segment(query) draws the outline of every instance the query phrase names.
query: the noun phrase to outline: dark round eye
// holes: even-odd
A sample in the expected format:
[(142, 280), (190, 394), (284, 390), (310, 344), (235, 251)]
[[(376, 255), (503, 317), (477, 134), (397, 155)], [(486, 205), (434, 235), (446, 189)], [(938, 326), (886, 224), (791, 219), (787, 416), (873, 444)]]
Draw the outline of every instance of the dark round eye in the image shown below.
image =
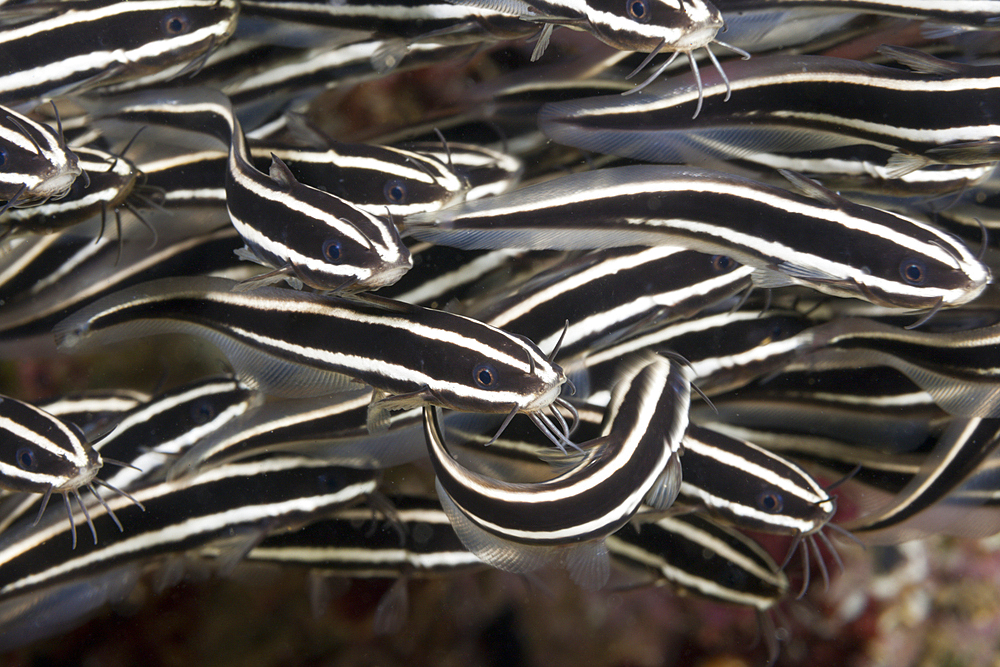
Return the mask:
[(633, 19), (646, 24), (649, 20), (649, 9), (648, 0), (626, 0), (626, 9), (629, 16)]
[(214, 407), (208, 401), (203, 401), (191, 406), (191, 419), (197, 424), (202, 425), (208, 423), (216, 415)]
[(758, 498), (758, 505), (766, 512), (774, 514), (780, 512), (783, 508), (783, 501), (781, 495), (775, 492), (762, 492)]
[(171, 35), (180, 35), (186, 33), (190, 26), (190, 22), (187, 16), (182, 13), (173, 13), (164, 18), (163, 25), (165, 32)]
[(915, 259), (907, 259), (902, 262), (900, 266), (900, 273), (903, 279), (910, 285), (919, 285), (923, 284), (926, 278), (926, 265), (921, 260)]
[(393, 179), (387, 182), (384, 187), (384, 195), (387, 201), (392, 204), (400, 204), (405, 203), (407, 196), (407, 189), (405, 185), (402, 181)]
[(8, 156), (6, 149), (0, 149), (0, 167), (2, 167), (6, 164)]
[(35, 470), (37, 466), (37, 460), (34, 451), (28, 447), (21, 447), (15, 454), (17, 464), (22, 470), (29, 471)]
[(336, 239), (328, 239), (323, 246), (323, 255), (326, 260), (330, 262), (337, 262), (340, 260), (342, 253), (342, 246), (340, 241)]
[(497, 374), (495, 369), (489, 364), (480, 364), (474, 369), (473, 376), (476, 383), (479, 387), (488, 389), (493, 388), (497, 380)]
[(712, 258), (712, 265), (713, 269), (721, 273), (727, 272), (736, 266), (736, 262), (729, 257), (724, 255), (714, 255)]

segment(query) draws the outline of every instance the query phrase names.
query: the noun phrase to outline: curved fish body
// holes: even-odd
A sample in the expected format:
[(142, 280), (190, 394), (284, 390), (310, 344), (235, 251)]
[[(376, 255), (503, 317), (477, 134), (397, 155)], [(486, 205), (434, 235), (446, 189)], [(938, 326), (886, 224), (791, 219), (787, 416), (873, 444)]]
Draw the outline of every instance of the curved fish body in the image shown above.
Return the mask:
[(645, 501), (664, 509), (674, 501), (680, 479), (679, 443), (687, 424), (690, 390), (686, 369), (664, 358), (652, 355), (634, 361), (623, 375), (601, 437), (583, 445), (588, 449), (580, 462), (561, 475), (540, 483), (510, 483), (475, 472), (459, 464), (447, 449), (436, 410), (424, 407), (426, 444), (436, 473), (439, 497), (461, 540), (472, 552), (496, 568), (525, 573), (562, 559), (576, 582), (587, 588), (601, 588), (610, 574), (603, 539), (626, 523)]
[(47, 125), (33, 120), (7, 107), (0, 106), (0, 199), (6, 202), (0, 210), (4, 211), (13, 207), (32, 206), (52, 198), (57, 199), (66, 195), (82, 171), (78, 158), (67, 146), (61, 131), (55, 131)]
[(978, 297), (990, 279), (989, 269), (959, 240), (930, 226), (886, 211), (855, 204), (798, 175), (787, 174), (810, 197), (723, 173), (695, 168), (639, 165), (575, 174), (503, 195), (446, 209), (434, 214), (413, 216), (404, 223), (404, 231), (422, 240), (465, 248), (575, 249), (633, 245), (678, 245), (710, 254), (721, 254), (755, 268), (754, 282), (761, 287), (802, 284), (827, 294), (865, 299), (877, 304), (913, 308), (958, 305)]
[(121, 291), (82, 310), (56, 327), (56, 342), (66, 351), (157, 333), (191, 333), (218, 345), (247, 385), (271, 393), (294, 396), (316, 396), (355, 387), (358, 379), (380, 390), (373, 404), (375, 410), (396, 410), (430, 404), (463, 411), (496, 413), (539, 412), (557, 399), (566, 376), (530, 342), (474, 320), (457, 315), (370, 296), (347, 299), (264, 287), (249, 293), (232, 292), (234, 281), (218, 278), (168, 278)]
[(184, 127), (212, 135), (229, 146), (225, 185), (226, 204), (234, 227), (246, 243), (247, 251), (240, 256), (274, 268), (273, 272), (254, 279), (250, 286), (288, 278), (295, 285), (305, 284), (319, 290), (370, 289), (394, 283), (413, 265), (410, 254), (393, 225), (361, 210), (340, 198), (299, 182), (280, 158), (273, 158), (268, 175), (258, 171), (253, 165), (243, 132), (227, 98), (217, 91), (199, 89), (144, 94), (125, 101), (107, 116), (119, 119)]

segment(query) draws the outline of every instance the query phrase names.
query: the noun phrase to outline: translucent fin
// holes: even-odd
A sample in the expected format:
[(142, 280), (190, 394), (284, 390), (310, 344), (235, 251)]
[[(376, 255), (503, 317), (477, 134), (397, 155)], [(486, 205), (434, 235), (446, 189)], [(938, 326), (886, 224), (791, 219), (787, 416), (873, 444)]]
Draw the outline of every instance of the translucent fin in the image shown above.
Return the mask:
[(404, 576), (398, 578), (378, 603), (374, 614), (372, 631), (375, 636), (396, 634), (402, 630), (409, 615), (408, 578)]
[(755, 269), (751, 275), (751, 277), (754, 287), (765, 289), (771, 289), (797, 284), (789, 276), (776, 270), (766, 269)]
[(800, 191), (807, 196), (823, 202), (833, 207), (839, 207), (843, 201), (842, 197), (815, 181), (795, 171), (780, 168), (779, 173), (784, 177)]
[(390, 422), (389, 407), (385, 402), (385, 394), (382, 390), (375, 389), (372, 394), (371, 402), (368, 407), (366, 421), (368, 432), (373, 435), (383, 434), (387, 431)]
[(461, 511), (441, 485), (440, 481), (436, 481), (437, 494), (442, 506), (462, 544), (474, 554), (486, 563), (498, 569), (516, 573), (528, 573), (557, 561), (557, 549), (553, 547), (545, 547), (517, 544), (498, 537), (478, 527)]
[(332, 597), (329, 577), (323, 572), (319, 570), (310, 570), (308, 577), (307, 589), (311, 611), (314, 619), (320, 619), (329, 607)]
[(391, 72), (398, 67), (409, 51), (409, 46), (405, 40), (397, 38), (386, 40), (372, 55), (370, 59), (373, 69), (380, 75), (385, 75)]
[(890, 178), (900, 178), (930, 164), (930, 160), (925, 157), (913, 154), (898, 152), (892, 155), (887, 162), (886, 167), (886, 175)]
[(995, 162), (1000, 159), (1000, 139), (989, 139), (980, 141), (958, 142), (933, 148), (926, 151), (927, 157), (946, 164), (967, 165)]
[(515, 17), (526, 15), (532, 15), (537, 12), (532, 5), (522, 0), (447, 0), (452, 4), (460, 6), (471, 7), (492, 11)]
[[(825, 349), (810, 354), (802, 360), (816, 368), (825, 366), (842, 367), (848, 364), (875, 366), (883, 365), (892, 367), (904, 374), (923, 390), (930, 394), (936, 404), (954, 417), (1000, 418), (1000, 382), (976, 381), (942, 373), (923, 367), (890, 354), (877, 351), (854, 349), (849, 350)], [(816, 343), (823, 343), (819, 338)]]
[(682, 479), (682, 464), (679, 456), (675, 454), (670, 457), (666, 467), (646, 497), (646, 503), (656, 510), (666, 510), (674, 503), (680, 490)]
[(585, 590), (596, 591), (603, 587), (608, 581), (610, 574), (610, 560), (609, 553), (604, 540), (587, 542), (563, 548), (563, 560), (572, 580)]
[(545, 51), (547, 50), (555, 25), (550, 23), (545, 25), (539, 34), (530, 58), (530, 62), (534, 62), (541, 58)]
[(875, 50), (879, 53), (916, 72), (936, 75), (951, 76), (962, 73), (967, 70), (967, 66), (937, 58), (922, 51), (913, 48), (889, 45), (881, 45)]
[(140, 568), (137, 564), (128, 564), (82, 580), (75, 579), (67, 583), (47, 588), (40, 592), (9, 598), (0, 603), (0, 651), (6, 652), (35, 641), (63, 633), (79, 625), (104, 604), (118, 602), (128, 595), (139, 580)]

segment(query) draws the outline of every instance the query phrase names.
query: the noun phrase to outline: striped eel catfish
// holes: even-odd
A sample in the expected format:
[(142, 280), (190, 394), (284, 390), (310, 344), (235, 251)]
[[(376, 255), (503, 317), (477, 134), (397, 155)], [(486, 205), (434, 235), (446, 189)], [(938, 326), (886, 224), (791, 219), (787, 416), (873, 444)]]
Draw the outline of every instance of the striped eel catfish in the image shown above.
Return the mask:
[(131, 221), (125, 221), (121, 240), (105, 234), (97, 239), (99, 222), (94, 220), (56, 234), (26, 239), (6, 257), (0, 269), (0, 297), (4, 300), (0, 313), (0, 357), (20, 357), (27, 353), (48, 354), (55, 350), (51, 332), (54, 325), (84, 306), (126, 287), (152, 279), (197, 269), (211, 274), (228, 273), (244, 276), (249, 265), (232, 254), (243, 243), (223, 212), (188, 211), (184, 220), (179, 220), (168, 213), (156, 212), (150, 219), (155, 223), (164, 222), (153, 250), (149, 246), (148, 230)]
[(229, 147), (229, 159), (225, 174), (226, 203), (232, 223), (248, 247), (238, 253), (243, 258), (272, 267), (273, 271), (254, 278), (243, 287), (250, 287), (287, 278), (294, 286), (308, 285), (319, 290), (368, 289), (395, 283), (412, 265), (412, 260), (394, 225), (366, 213), (339, 197), (299, 182), (283, 162), (274, 156), (267, 176), (253, 166), (243, 132), (228, 100), (222, 93), (208, 89), (189, 89), (139, 94), (118, 102), (113, 109), (100, 114), (106, 118), (166, 125), (201, 131), (214, 136)]
[(921, 0), (713, 0), (723, 13), (782, 9), (786, 7), (807, 7), (816, 9), (885, 14), (911, 19), (918, 18), (929, 19), (945, 24), (959, 25), (981, 29), (1000, 29), (1000, 0), (952, 0), (948, 2), (932, 3)]
[(47, 399), (33, 402), (36, 407), (63, 421), (76, 425), (87, 436), (100, 432), (126, 412), (149, 400), (150, 396), (142, 392), (126, 389), (96, 389), (61, 395)]
[(459, 537), (469, 550), (494, 567), (515, 572), (528, 572), (553, 562), (562, 562), (579, 585), (593, 590), (604, 586), (610, 573), (604, 538), (625, 524), (644, 501), (661, 509), (670, 505), (677, 493), (681, 476), (679, 454), (680, 440), (686, 426), (691, 391), (684, 366), (652, 354), (632, 359), (624, 370), (601, 437), (590, 442), (583, 461), (557, 477), (538, 483), (510, 483), (474, 472), (457, 463), (447, 449), (436, 409), (424, 407), (425, 436), (437, 479), (438, 496)]
[(53, 492), (61, 494), (69, 520), (73, 549), (77, 547), (76, 528), (70, 501), (71, 494), (75, 497), (90, 527), (96, 544), (97, 534), (79, 491), (80, 487), (88, 488), (103, 507), (108, 507), (94, 485), (107, 487), (131, 500), (119, 490), (96, 477), (103, 464), (101, 456), (84, 440), (80, 431), (36, 407), (9, 397), (0, 397), (0, 427), (3, 433), (3, 455), (0, 459), (0, 488), (43, 495), (36, 523), (41, 517)]
[(574, 174), (495, 197), (451, 207), (432, 214), (418, 214), (404, 221), (404, 232), (426, 241), (466, 248), (576, 249), (636, 245), (677, 245), (714, 255), (720, 254), (757, 269), (752, 278), (761, 287), (803, 285), (827, 294), (858, 298), (884, 305), (911, 308), (935, 308), (965, 303), (980, 295), (990, 278), (989, 270), (964, 244), (945, 232), (889, 212), (855, 204), (797, 174), (785, 173), (809, 197), (720, 172), (684, 167), (638, 165)]
[(0, 200), (7, 202), (0, 207), (0, 214), (13, 207), (31, 206), (49, 199), (65, 196), (82, 171), (77, 157), (66, 145), (61, 126), (55, 131), (46, 124), (38, 122), (7, 107), (0, 106)]
[[(113, 429), (93, 444), (93, 449), (105, 460), (119, 464), (122, 468), (102, 481), (108, 486), (126, 492), (162, 479), (165, 473), (165, 461), (170, 462), (200, 439), (209, 435), (262, 400), (261, 396), (228, 377), (211, 377), (191, 383), (163, 393), (122, 414)], [(0, 508), (0, 531), (6, 530), (34, 503), (35, 497), (7, 500)]]
[(794, 463), (747, 441), (738, 440), (722, 433), (690, 424), (683, 439), (685, 474), (677, 502), (705, 510), (711, 516), (740, 528), (773, 534), (792, 535), (794, 540), (785, 560), (786, 565), (800, 545), (804, 574), (800, 597), (806, 592), (810, 578), (810, 551), (814, 555), (827, 588), (829, 584), (829, 574), (820, 552), (817, 535), (839, 563), (840, 559), (834, 545), (823, 531), (836, 512), (836, 501), (811, 475)]
[(538, 59), (544, 52), (554, 27), (561, 26), (589, 32), (606, 44), (620, 50), (643, 52), (649, 54), (627, 78), (634, 76), (662, 51), (674, 53), (641, 84), (628, 92), (638, 92), (654, 81), (682, 53), (687, 54), (693, 75), (700, 80), (700, 72), (692, 52), (703, 47), (721, 77), (726, 76), (709, 45), (714, 42), (749, 58), (749, 54), (715, 38), (723, 25), (722, 15), (714, 5), (706, 0), (630, 0), (623, 5), (614, 0), (454, 0), (449, 0), (452, 4), (500, 11), (527, 21), (545, 25), (532, 54), (532, 60)]
[(180, 481), (157, 484), (137, 490), (134, 499), (148, 509), (139, 517), (139, 507), (120, 497), (108, 501), (108, 507), (90, 507), (92, 522), (102, 531), (114, 522), (109, 512), (114, 511), (132, 528), (126, 533), (111, 536), (98, 545), (85, 543), (68, 558), (62, 541), (67, 529), (61, 522), (44, 521), (38, 526), (22, 524), (16, 529), (5, 532), (0, 539), (0, 601), (43, 592), (49, 587), (94, 576), (128, 563), (150, 564), (174, 554), (182, 554), (217, 541), (226, 541), (229, 547), (227, 560), (233, 565), (268, 532), (289, 529), (307, 523), (318, 515), (354, 503), (376, 491), (376, 475), (372, 472), (334, 466), (321, 461), (296, 457), (277, 457), (249, 463), (222, 466)]
[(29, 207), (8, 210), (0, 220), (0, 227), (5, 227), (4, 236), (12, 234), (48, 234), (79, 223), (99, 214), (105, 220), (109, 211), (114, 212), (121, 232), (121, 208), (125, 208), (139, 219), (143, 219), (137, 207), (150, 202), (136, 187), (139, 174), (135, 165), (125, 158), (98, 149), (87, 147), (75, 147), (73, 151), (85, 176), (74, 181), (65, 196)]
[[(341, 198), (370, 215), (406, 216), (416, 212), (437, 210), (462, 198), (465, 188), (459, 177), (440, 161), (414, 152), (389, 147), (335, 142), (328, 148), (318, 149), (289, 147), (273, 143), (250, 142), (251, 163), (259, 170), (266, 170), (274, 157), (285, 163), (296, 178)], [(224, 205), (226, 201), (225, 180), (227, 152), (208, 150), (185, 153), (142, 163), (140, 168), (146, 179), (147, 186), (164, 189), (163, 204), (168, 207), (214, 204)]]
[(904, 374), (918, 386), (931, 395), (936, 403), (952, 415), (963, 417), (995, 418), (1000, 415), (1000, 325), (941, 333), (922, 332), (903, 329), (862, 318), (845, 318), (812, 328), (809, 333), (813, 340), (808, 353), (797, 361), (793, 368), (816, 369), (873, 366), (889, 366)]
[(813, 341), (808, 329), (811, 323), (798, 313), (773, 309), (766, 312), (750, 311), (701, 313), (686, 320), (668, 323), (561, 362), (574, 383), (582, 388), (589, 388), (590, 402), (606, 401), (606, 393), (613, 384), (619, 360), (628, 354), (646, 349), (680, 355), (690, 363), (693, 382), (704, 392), (711, 395), (738, 388), (760, 377), (774, 373), (804, 353)]
[[(641, 98), (619, 99), (599, 98), (553, 103), (541, 109), (540, 126), (552, 140), (578, 148), (656, 162), (686, 162), (699, 157), (750, 159), (756, 152), (798, 152), (867, 143), (896, 151), (888, 163), (887, 177), (897, 177), (932, 163), (975, 164), (1000, 160), (1000, 118), (996, 111), (1000, 94), (1000, 67), (954, 64), (911, 49), (882, 46), (880, 50), (911, 69), (907, 70), (844, 59), (819, 56), (774, 56), (731, 65), (729, 82), (715, 76), (706, 83), (703, 93), (691, 79), (665, 83)], [(704, 108), (696, 123), (691, 120), (691, 109), (700, 104), (704, 96)]]
[(192, 62), (227, 40), (235, 28), (240, 5), (234, 0), (88, 0), (60, 3), (56, 12), (47, 6), (38, 6), (38, 17), (26, 22), (13, 23), (0, 32), (0, 57), (6, 65), (0, 79), (0, 103), (10, 104), (81, 92), (99, 86), (120, 82), (156, 72), (162, 81), (191, 66)]
[(372, 401), (372, 392), (368, 390), (336, 396), (271, 402), (247, 412), (212, 434), (202, 438), (170, 466), (169, 477), (174, 478), (189, 474), (194, 470), (280, 451), (292, 451), (317, 457), (341, 465), (362, 468), (382, 469), (424, 458), (427, 450), (422, 435), (422, 414), (417, 408), (391, 414), (385, 435), (371, 436), (368, 429), (368, 408)]
[(56, 343), (65, 351), (160, 333), (183, 333), (199, 335), (219, 347), (248, 386), (266, 393), (300, 397), (325, 395), (364, 382), (375, 388), (369, 413), (369, 425), (376, 431), (385, 425), (389, 411), (434, 404), (461, 411), (512, 414), (524, 411), (557, 442), (565, 442), (569, 428), (562, 422), (562, 434), (542, 411), (564, 401), (558, 398), (565, 375), (530, 342), (466, 317), (368, 295), (345, 298), (304, 293), (268, 286), (245, 294), (232, 292), (234, 281), (218, 278), (176, 278), (153, 281), (116, 293), (81, 310), (55, 327)]
[(683, 594), (690, 594), (723, 603), (755, 608), (762, 625), (763, 637), (772, 665), (778, 654), (778, 647), (772, 623), (766, 613), (785, 597), (789, 588), (788, 577), (767, 552), (751, 539), (736, 530), (715, 523), (706, 517), (692, 514), (669, 517), (639, 514), (629, 523), (607, 539), (606, 543), (614, 563), (620, 567), (647, 578), (651, 577), (656, 585), (668, 584)]
[(487, 294), (462, 312), (468, 315), (538, 342), (546, 350), (561, 340), (560, 355), (569, 358), (593, 348), (597, 344), (655, 324), (691, 316), (705, 308), (750, 288), (752, 268), (743, 266), (725, 256), (712, 256), (668, 245), (649, 248), (619, 248), (594, 251), (559, 264), (500, 294)]

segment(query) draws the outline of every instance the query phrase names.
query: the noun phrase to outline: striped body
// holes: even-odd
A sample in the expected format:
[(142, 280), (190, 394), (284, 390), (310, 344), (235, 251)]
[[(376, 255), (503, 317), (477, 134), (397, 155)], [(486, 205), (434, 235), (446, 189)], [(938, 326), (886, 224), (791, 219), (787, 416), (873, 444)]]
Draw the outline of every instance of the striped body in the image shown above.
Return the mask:
[(951, 414), (964, 417), (1000, 418), (1000, 325), (946, 333), (909, 331), (859, 317), (834, 321), (811, 330), (815, 351), (800, 362), (815, 368), (853, 366), (890, 366), (903, 373), (931, 395), (937, 403)]
[[(373, 516), (373, 509), (358, 507), (343, 509), (324, 519), (293, 533), (271, 535), (247, 554), (247, 560), (309, 567), (331, 574), (361, 578), (389, 577), (422, 577), (483, 569), (486, 565), (462, 545), (436, 499), (411, 496), (391, 495), (389, 500), (394, 510), (392, 520)], [(371, 529), (363, 525), (367, 521), (375, 522)]]
[[(596, 98), (549, 104), (540, 112), (540, 126), (552, 140), (584, 149), (655, 162), (684, 162), (694, 159), (753, 159), (757, 153), (799, 152), (865, 143), (895, 151), (886, 174), (894, 178), (931, 163), (972, 164), (997, 161), (996, 137), (1000, 136), (1000, 69), (996, 66), (972, 66), (943, 61), (909, 49), (883, 47), (885, 51), (917, 71), (822, 56), (776, 56), (728, 65), (728, 81), (708, 73), (702, 87), (690, 77), (664, 83), (640, 98)], [(692, 112), (704, 99), (697, 119), (692, 121)]]
[(68, 526), (63, 522), (45, 520), (38, 526), (24, 525), (0, 537), (0, 561), (3, 573), (0, 583), (0, 600), (31, 592), (75, 578), (93, 575), (125, 563), (143, 563), (237, 535), (251, 540), (254, 534), (301, 524), (317, 514), (355, 502), (375, 490), (376, 481), (372, 473), (337, 467), (318, 461), (284, 456), (253, 463), (220, 467), (181, 482), (157, 484), (137, 491), (134, 498), (146, 507), (144, 514), (126, 498), (110, 499), (108, 504), (128, 529), (123, 533), (111, 530), (112, 518), (100, 505), (89, 509), (94, 525), (109, 537), (99, 545), (85, 542), (68, 558), (64, 541)]
[(77, 156), (67, 147), (64, 138), (47, 125), (35, 121), (6, 107), (0, 106), (0, 199), (7, 201), (2, 210), (12, 207), (30, 206), (49, 199), (62, 197), (69, 191), (75, 180), (82, 172)]
[(549, 362), (534, 345), (522, 339), (464, 317), (373, 297), (346, 299), (291, 292), (277, 288), (262, 288), (246, 294), (232, 292), (233, 281), (209, 278), (175, 278), (155, 281), (124, 291), (80, 311), (57, 327), (56, 341), (65, 350), (157, 333), (194, 333), (216, 344), (229, 356), (244, 383), (267, 392), (301, 396), (320, 395), (351, 386), (351, 378), (370, 384), (390, 396), (379, 404), (390, 410), (432, 404), (464, 411), (495, 412), (536, 412), (550, 405), (557, 397), (565, 379), (560, 369)]
[(475, 554), (495, 567), (517, 572), (531, 571), (561, 555), (574, 579), (584, 587), (599, 588), (606, 582), (608, 571), (601, 540), (625, 524), (647, 498), (665, 508), (675, 497), (680, 474), (678, 451), (687, 420), (690, 391), (685, 368), (658, 356), (636, 361), (623, 376), (623, 385), (601, 439), (587, 443), (590, 450), (581, 462), (565, 473), (546, 482), (513, 484), (475, 473), (458, 464), (447, 450), (435, 409), (424, 408), (426, 441), (437, 478), (439, 498), (463, 542)]
[(980, 294), (990, 278), (989, 270), (957, 239), (932, 227), (880, 210), (855, 204), (813, 185), (814, 199), (719, 172), (682, 167), (633, 166), (576, 174), (499, 196), (408, 219), (403, 229), (420, 239), (466, 248), (498, 247), (538, 249), (560, 249), (639, 245), (678, 245), (710, 254), (722, 254), (760, 270), (753, 275), (756, 284), (768, 287), (798, 283), (831, 295), (860, 298), (885, 305), (916, 308), (966, 303)]
[(707, 255), (668, 246), (649, 248), (630, 248), (595, 251), (561, 264), (541, 273), (512, 291), (508, 289), (500, 295), (490, 294), (465, 312), (492, 325), (529, 337), (546, 350), (561, 339), (560, 356), (566, 358), (585, 353), (601, 342), (659, 323), (681, 319), (750, 288), (753, 268), (741, 266), (727, 257)]
[(1000, 3), (996, 0), (953, 0), (937, 3), (924, 0), (713, 0), (722, 12), (742, 12), (766, 10), (776, 10), (786, 7), (808, 7), (821, 10), (832, 9), (848, 12), (866, 12), (893, 15), (911, 19), (917, 16), (947, 24), (956, 24), (985, 29), (1000, 27)]
[(280, 159), (272, 160), (269, 176), (253, 168), (243, 132), (227, 98), (214, 90), (201, 90), (145, 94), (126, 102), (110, 116), (132, 121), (179, 125), (211, 134), (230, 147), (225, 181), (226, 203), (232, 223), (246, 244), (249, 252), (245, 257), (272, 267), (275, 280), (284, 276), (320, 290), (369, 289), (394, 283), (411, 267), (412, 261), (394, 226), (358, 209), (343, 199), (298, 182)]
[(235, 28), (239, 7), (235, 0), (86, 0), (61, 4), (55, 15), (45, 14), (37, 20), (16, 24), (0, 32), (0, 52), (6, 71), (0, 78), (0, 102), (5, 104), (51, 97), (158, 72), (164, 80), (213, 47), (224, 43)]
[(81, 169), (88, 175), (84, 178), (75, 180), (64, 197), (26, 208), (8, 211), (0, 221), (0, 225), (7, 225), (11, 233), (50, 233), (81, 222), (98, 215), (106, 216), (109, 211), (116, 211), (119, 206), (133, 206), (127, 202), (136, 184), (138, 174), (134, 164), (122, 157), (91, 148), (77, 147), (74, 151)]
[(607, 539), (608, 548), (616, 564), (652, 574), (657, 583), (665, 582), (680, 590), (721, 602), (752, 607), (762, 611), (770, 609), (786, 595), (789, 585), (787, 577), (770, 556), (753, 541), (736, 531), (712, 523), (704, 517), (694, 514), (654, 519), (642, 515)]
[(101, 458), (78, 432), (51, 415), (31, 405), (9, 397), (0, 397), (0, 427), (3, 431), (2, 446), (3, 455), (0, 459), (0, 488), (35, 493), (72, 491), (91, 482), (102, 466)]

